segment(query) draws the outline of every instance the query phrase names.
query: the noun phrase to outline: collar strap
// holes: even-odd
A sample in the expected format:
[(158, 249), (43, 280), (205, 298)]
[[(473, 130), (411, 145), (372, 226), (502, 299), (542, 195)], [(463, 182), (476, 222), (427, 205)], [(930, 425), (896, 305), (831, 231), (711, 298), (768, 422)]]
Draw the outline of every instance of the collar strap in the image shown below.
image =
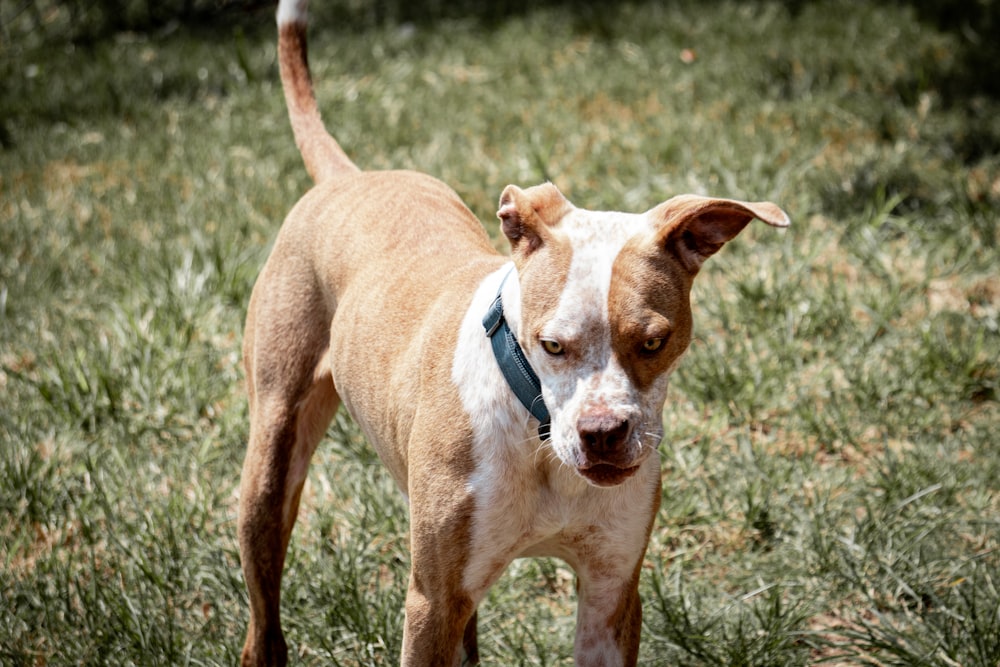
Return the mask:
[(503, 287), (512, 270), (502, 280), (495, 299), (483, 319), (483, 325), (490, 340), (494, 356), (504, 377), (514, 394), (525, 408), (540, 422), (538, 430), (540, 439), (544, 440), (550, 436), (550, 417), (542, 396), (540, 381), (530, 365), (514, 334), (511, 330), (504, 316), (502, 299), (501, 295)]

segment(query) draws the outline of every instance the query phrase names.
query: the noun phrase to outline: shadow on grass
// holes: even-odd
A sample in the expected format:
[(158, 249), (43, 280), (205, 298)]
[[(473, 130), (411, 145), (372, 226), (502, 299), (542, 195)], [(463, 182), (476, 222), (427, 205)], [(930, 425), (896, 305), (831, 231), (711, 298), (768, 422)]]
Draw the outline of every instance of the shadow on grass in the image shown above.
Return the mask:
[[(211, 29), (235, 23), (254, 25), (270, 22), (277, 0), (91, 0), (87, 2), (67, 2), (63, 0), (27, 0), (0, 17), (4, 38), (18, 22), (42, 34), (46, 41), (69, 41), (79, 44), (100, 41), (121, 32), (157, 32), (179, 25), (194, 29)], [(443, 19), (469, 18), (490, 24), (543, 7), (559, 7), (572, 10), (577, 28), (600, 35), (608, 23), (604, 18), (619, 3), (596, 0), (503, 0), (491, 2), (476, 0), (330, 0), (313, 4), (312, 11), (345, 29), (356, 30), (403, 23), (431, 24)], [(986, 0), (896, 0), (899, 4), (911, 6), (921, 19), (943, 31), (955, 34), (961, 43), (958, 72), (951, 72), (945, 84), (951, 97), (959, 98), (980, 94), (1000, 97), (1000, 5)], [(811, 0), (785, 0), (783, 4), (793, 12), (801, 10)]]
[[(89, 0), (85, 2), (60, 0), (25, 0), (17, 6), (0, 13), (0, 37), (6, 45), (0, 52), (33, 46), (92, 45), (124, 33), (163, 35), (182, 29), (189, 34), (218, 35), (220, 30), (270, 31), (277, 0)], [(910, 7), (923, 22), (954, 36), (958, 48), (949, 66), (914, 68), (912, 85), (898, 91), (903, 101), (916, 106), (922, 91), (932, 89), (939, 92), (948, 104), (958, 106), (977, 96), (1000, 97), (1000, 3), (983, 0), (896, 0), (897, 4)], [(479, 0), (329, 0), (311, 3), (317, 24), (353, 31), (405, 24), (431, 26), (444, 19), (467, 19), (490, 25), (545, 7), (566, 9), (576, 31), (608, 38), (619, 3), (596, 0), (500, 0), (492, 3)], [(970, 141), (971, 160), (1000, 151), (1000, 137), (991, 142)], [(821, 4), (818, 0), (785, 0), (781, 3), (794, 15), (810, 5)], [(745, 0), (747, 5), (757, 4), (760, 0)]]
[[(278, 0), (90, 0), (86, 2), (67, 2), (63, 0), (25, 0), (22, 4), (0, 16), (4, 36), (17, 31), (35, 33), (46, 42), (70, 42), (80, 45), (102, 41), (122, 32), (155, 33), (180, 27), (196, 30), (213, 30), (236, 23), (248, 26), (271, 23)], [(309, 10), (324, 22), (349, 30), (360, 30), (407, 23), (426, 25), (449, 19), (471, 19), (490, 24), (543, 7), (561, 7), (573, 10), (578, 26), (598, 31), (606, 22), (601, 18), (615, 9), (616, 3), (597, 0), (503, 0), (495, 3), (476, 0), (331, 0), (313, 3)]]

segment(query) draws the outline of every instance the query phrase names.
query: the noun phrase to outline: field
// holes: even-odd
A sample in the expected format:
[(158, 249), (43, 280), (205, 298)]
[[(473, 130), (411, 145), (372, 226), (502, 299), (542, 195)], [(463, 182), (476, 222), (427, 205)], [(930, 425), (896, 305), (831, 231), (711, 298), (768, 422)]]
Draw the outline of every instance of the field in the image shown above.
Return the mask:
[[(957, 17), (908, 3), (732, 1), (610, 4), (541, 2), (477, 12), (473, 3), (316, 2), (310, 52), (325, 122), (363, 168), (419, 168), (453, 185), (504, 249), (494, 213), (503, 186), (552, 180), (580, 207), (641, 211), (681, 191), (780, 202), (794, 220), (787, 232), (756, 224), (706, 264), (694, 291), (695, 337), (664, 406), (663, 500), (643, 570), (643, 665), (745, 666), (830, 665), (1000, 666), (1000, 112), (997, 13), (988, 2), (929, 4), (963, 9)], [(248, 616), (235, 533), (238, 480), (248, 426), (239, 347), (248, 294), (284, 214), (310, 184), (293, 142), (278, 81), (271, 9), (240, 3), (184, 2), (195, 13), (177, 21), (137, 10), (113, 26), (99, 8), (144, 6), (133, 0), (72, 4), (2, 0), (0, 43), (0, 665), (231, 665), (237, 662)], [(341, 414), (314, 459), (286, 571), (282, 605), (294, 664), (389, 665), (398, 661), (408, 560), (406, 506), (350, 419)], [(489, 665), (572, 665), (573, 573), (559, 561), (517, 561), (480, 609), (481, 653)]]

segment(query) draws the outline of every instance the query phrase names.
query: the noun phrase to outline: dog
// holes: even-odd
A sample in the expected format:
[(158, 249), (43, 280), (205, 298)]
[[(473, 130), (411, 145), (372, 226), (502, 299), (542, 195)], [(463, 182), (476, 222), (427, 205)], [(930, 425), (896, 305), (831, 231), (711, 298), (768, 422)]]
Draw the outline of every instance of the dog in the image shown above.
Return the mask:
[(639, 215), (578, 209), (552, 184), (504, 188), (499, 203), (500, 226), (511, 246), (510, 257), (496, 252), (480, 222), (448, 186), (429, 176), (410, 171), (362, 172), (324, 128), (312, 88), (306, 49), (306, 0), (281, 0), (277, 14), (281, 79), (296, 142), (315, 185), (290, 211), (254, 287), (248, 309), (243, 350), (250, 409), (249, 442), (241, 477), (238, 528), (243, 572), (249, 593), (250, 619), (242, 657), (243, 665), (283, 665), (288, 658), (279, 615), (283, 564), (311, 457), (341, 402), (355, 419), (408, 500), (411, 556), (400, 664), (453, 665), (477, 662), (476, 607), (515, 557), (555, 556), (570, 564), (577, 576), (578, 609), (574, 651), (576, 665), (636, 665), (640, 639), (639, 572), (662, 493), (658, 451), (668, 382), (691, 338), (690, 287), (703, 262), (755, 218), (778, 228), (790, 223), (778, 205), (687, 195), (676, 196)]

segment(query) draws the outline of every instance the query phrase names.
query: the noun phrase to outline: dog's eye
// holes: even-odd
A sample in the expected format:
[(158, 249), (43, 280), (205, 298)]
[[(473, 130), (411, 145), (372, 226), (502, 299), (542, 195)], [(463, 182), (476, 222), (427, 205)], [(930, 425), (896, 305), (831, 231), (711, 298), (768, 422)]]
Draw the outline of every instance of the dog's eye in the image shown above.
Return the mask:
[(559, 342), (554, 340), (542, 339), (541, 343), (545, 351), (549, 354), (555, 356), (562, 355), (564, 351), (563, 345)]
[(647, 353), (657, 352), (662, 346), (664, 339), (659, 337), (656, 338), (652, 338), (645, 340), (642, 344), (642, 350)]

